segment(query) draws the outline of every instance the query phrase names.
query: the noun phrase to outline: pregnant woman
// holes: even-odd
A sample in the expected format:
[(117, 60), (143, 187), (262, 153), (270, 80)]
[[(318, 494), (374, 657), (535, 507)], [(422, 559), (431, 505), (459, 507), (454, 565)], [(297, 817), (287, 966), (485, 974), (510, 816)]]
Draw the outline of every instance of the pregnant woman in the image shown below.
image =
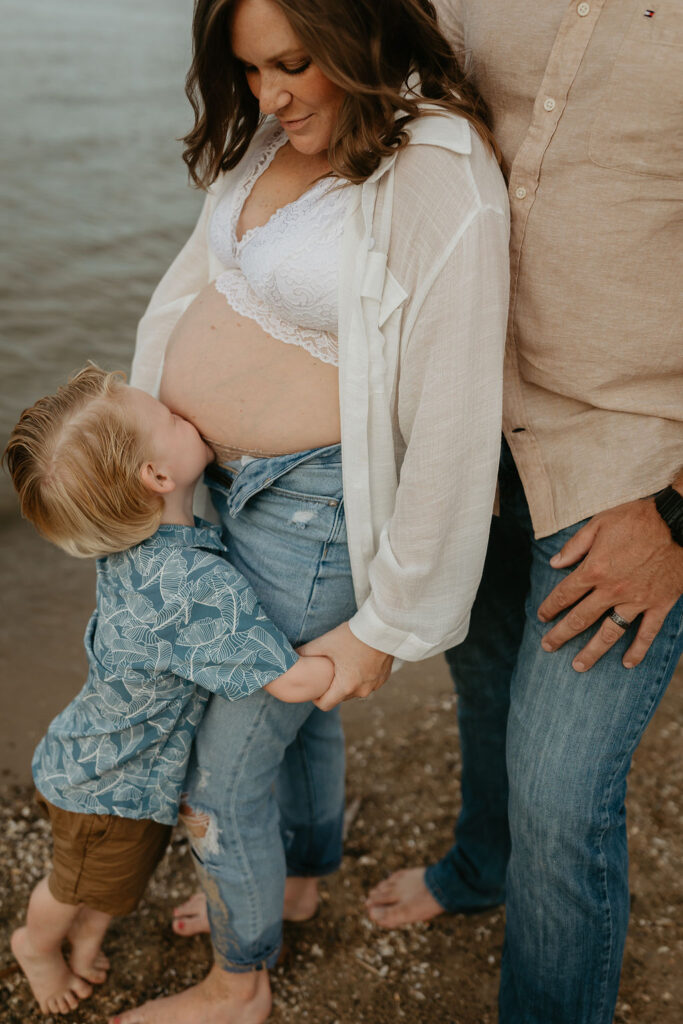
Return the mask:
[(217, 453), (206, 479), (233, 561), (252, 583), (268, 614), (304, 652), (324, 654), (334, 662), (335, 679), (318, 706), (283, 704), (261, 691), (235, 704), (212, 701), (197, 738), (183, 811), (207, 902), (216, 963), (196, 988), (121, 1015), (120, 1022), (260, 1024), (271, 1010), (267, 968), (278, 959), (283, 915), (302, 920), (317, 909), (317, 881), (340, 864), (344, 797), (343, 737), (335, 705), (353, 696), (367, 696), (388, 678), (394, 658), (419, 660), (463, 640), (484, 557), (495, 482), (500, 431), (501, 374), (507, 305), (507, 198), (480, 107), (437, 28), (432, 3), (421, 0), (197, 0), (188, 92), (196, 114), (184, 156), (192, 177), (209, 193), (194, 233), (158, 287), (140, 326), (131, 383), (158, 394), (175, 411), (191, 420)]

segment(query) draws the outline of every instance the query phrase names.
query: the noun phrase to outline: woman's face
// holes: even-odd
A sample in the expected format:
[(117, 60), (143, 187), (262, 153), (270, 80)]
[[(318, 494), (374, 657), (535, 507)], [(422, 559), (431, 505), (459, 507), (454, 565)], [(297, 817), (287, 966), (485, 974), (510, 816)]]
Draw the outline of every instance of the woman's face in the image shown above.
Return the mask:
[(314, 64), (283, 12), (273, 0), (238, 0), (233, 18), (231, 36), (233, 54), (243, 65), (249, 87), (258, 101), (262, 113), (276, 115), (283, 127), (292, 146), (299, 152), (310, 155), (319, 154), (327, 149), (340, 105), (345, 94), (343, 89), (330, 81)]

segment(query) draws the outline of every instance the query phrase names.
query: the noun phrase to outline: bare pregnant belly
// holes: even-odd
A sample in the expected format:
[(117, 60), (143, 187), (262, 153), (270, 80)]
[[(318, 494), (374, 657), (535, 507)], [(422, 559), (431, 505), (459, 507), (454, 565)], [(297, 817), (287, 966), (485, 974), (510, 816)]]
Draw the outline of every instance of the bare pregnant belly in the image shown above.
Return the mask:
[(340, 440), (340, 427), (337, 368), (318, 360), (300, 347), (274, 339), (254, 321), (235, 312), (212, 284), (202, 290), (183, 315), (172, 332), (166, 352), (160, 392), (160, 399), (175, 412), (191, 421), (205, 437), (225, 447), (276, 454), (293, 452), (336, 443)]

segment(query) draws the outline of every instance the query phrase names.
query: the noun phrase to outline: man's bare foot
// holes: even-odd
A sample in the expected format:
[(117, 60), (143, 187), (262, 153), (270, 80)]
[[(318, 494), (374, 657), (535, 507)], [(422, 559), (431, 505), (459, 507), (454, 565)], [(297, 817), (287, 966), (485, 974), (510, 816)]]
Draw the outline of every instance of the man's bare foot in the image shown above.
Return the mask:
[(30, 940), (27, 928), (23, 927), (15, 931), (11, 938), (11, 948), (28, 981), (43, 1014), (68, 1013), (76, 1008), (80, 1000), (87, 998), (92, 994), (92, 987), (83, 979), (72, 973), (59, 950), (46, 954), (35, 950)]
[[(312, 918), (317, 914), (319, 902), (318, 891), (318, 880), (314, 878), (289, 878), (286, 880), (283, 913), (283, 920), (293, 922), (303, 922)], [(207, 910), (206, 897), (203, 892), (197, 892), (173, 911), (172, 929), (176, 934), (187, 937), (200, 933), (209, 933), (210, 929)]]
[(86, 907), (82, 907), (67, 933), (67, 938), (71, 945), (69, 960), (70, 967), (75, 974), (94, 984), (102, 984), (106, 979), (110, 964), (109, 960), (101, 950), (101, 944), (111, 919), (110, 915)]
[(428, 921), (445, 912), (429, 891), (425, 883), (425, 868), (416, 868), (397, 871), (371, 890), (365, 903), (370, 919), (384, 928), (392, 928), (411, 923)]
[(267, 971), (252, 971), (242, 974), (226, 973), (215, 964), (205, 979), (197, 985), (177, 995), (148, 1002), (140, 1007), (110, 1018), (109, 1024), (263, 1024), (269, 1016), (272, 1002)]

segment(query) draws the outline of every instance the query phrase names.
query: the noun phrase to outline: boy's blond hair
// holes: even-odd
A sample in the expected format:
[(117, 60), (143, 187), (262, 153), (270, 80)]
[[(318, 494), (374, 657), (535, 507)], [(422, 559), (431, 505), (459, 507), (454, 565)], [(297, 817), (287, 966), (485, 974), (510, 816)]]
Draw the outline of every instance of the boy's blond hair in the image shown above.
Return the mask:
[(96, 557), (129, 548), (152, 535), (158, 527), (163, 509), (163, 498), (144, 487), (140, 472), (145, 459), (144, 443), (120, 401), (125, 382), (123, 373), (109, 373), (91, 363), (76, 374), (54, 394), (41, 399), (23, 413), (11, 436), (3, 455), (21, 502), (22, 513), (45, 538), (77, 557)]

